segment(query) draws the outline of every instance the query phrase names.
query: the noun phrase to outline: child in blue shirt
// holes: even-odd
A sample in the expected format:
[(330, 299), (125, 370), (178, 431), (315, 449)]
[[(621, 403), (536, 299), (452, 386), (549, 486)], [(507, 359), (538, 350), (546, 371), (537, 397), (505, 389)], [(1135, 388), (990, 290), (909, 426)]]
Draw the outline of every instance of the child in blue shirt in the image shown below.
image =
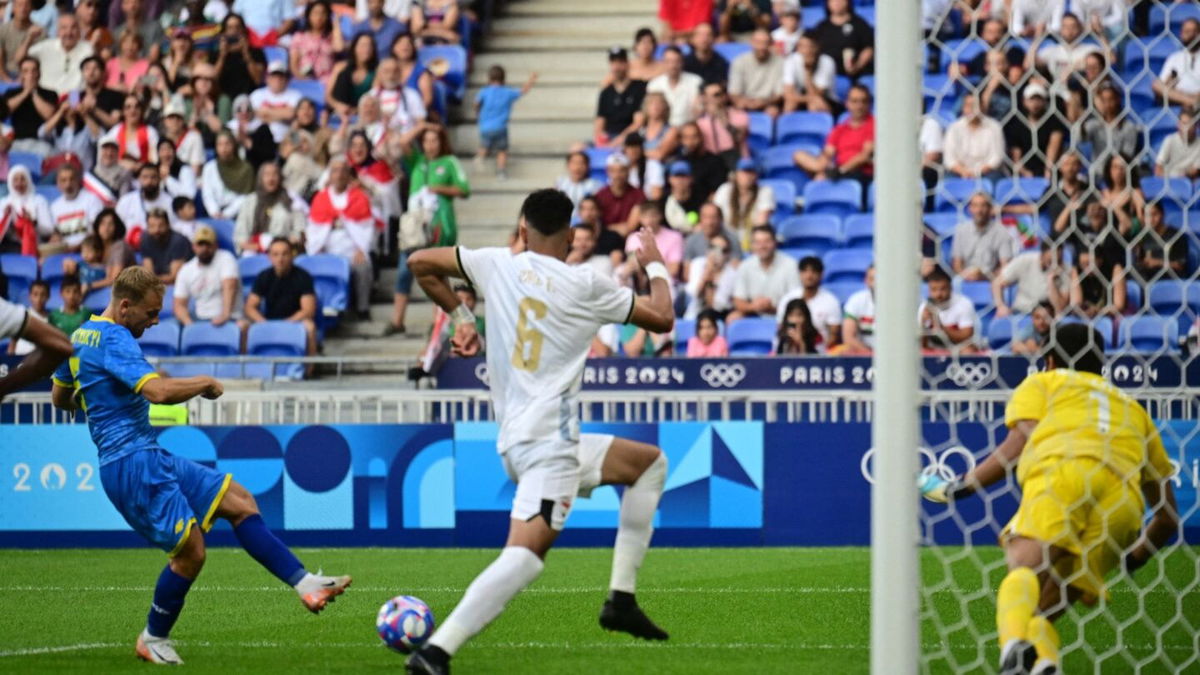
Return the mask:
[(103, 244), (97, 236), (93, 235), (88, 237), (82, 242), (80, 250), (82, 260), (78, 265), (76, 274), (82, 286), (82, 291), (85, 296), (91, 285), (106, 278), (107, 274), (102, 255), (104, 248)]
[(482, 168), (484, 158), (494, 151), (496, 158), (496, 177), (501, 180), (507, 179), (506, 171), (508, 144), (508, 124), (512, 108), (517, 99), (526, 94), (531, 90), (538, 77), (536, 72), (532, 73), (526, 83), (520, 90), (505, 86), (505, 71), (500, 65), (493, 65), (488, 72), (488, 85), (477, 93), (475, 103), (481, 142), (476, 158), (476, 166)]

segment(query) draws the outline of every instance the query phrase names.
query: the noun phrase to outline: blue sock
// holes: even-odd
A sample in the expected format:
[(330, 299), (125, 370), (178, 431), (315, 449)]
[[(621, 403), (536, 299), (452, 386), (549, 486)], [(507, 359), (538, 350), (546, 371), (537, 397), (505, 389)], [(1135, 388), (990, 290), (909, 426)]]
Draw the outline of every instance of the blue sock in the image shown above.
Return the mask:
[(147, 619), (147, 631), (151, 636), (163, 638), (168, 637), (181, 612), (184, 605), (186, 596), (193, 581), (174, 572), (168, 564), (161, 573), (156, 586), (153, 600)]
[(294, 586), (308, 573), (303, 565), (285, 545), (271, 532), (259, 514), (255, 514), (245, 519), (234, 528), (235, 535), (245, 551), (270, 572), (289, 586)]

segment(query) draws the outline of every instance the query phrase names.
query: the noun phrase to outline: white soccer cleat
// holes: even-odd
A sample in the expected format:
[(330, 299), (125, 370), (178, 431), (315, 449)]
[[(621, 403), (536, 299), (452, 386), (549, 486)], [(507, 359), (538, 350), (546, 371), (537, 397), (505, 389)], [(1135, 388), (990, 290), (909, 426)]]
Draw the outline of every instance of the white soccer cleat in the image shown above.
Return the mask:
[(183, 665), (183, 661), (176, 652), (172, 641), (168, 638), (160, 638), (152, 636), (144, 629), (138, 637), (136, 647), (136, 654), (139, 659), (152, 663), (162, 665)]
[(349, 575), (339, 576), (329, 576), (309, 574), (296, 586), (296, 590), (307, 609), (314, 614), (322, 611), (328, 603), (333, 602), (337, 596), (342, 594), (351, 584), (352, 579)]

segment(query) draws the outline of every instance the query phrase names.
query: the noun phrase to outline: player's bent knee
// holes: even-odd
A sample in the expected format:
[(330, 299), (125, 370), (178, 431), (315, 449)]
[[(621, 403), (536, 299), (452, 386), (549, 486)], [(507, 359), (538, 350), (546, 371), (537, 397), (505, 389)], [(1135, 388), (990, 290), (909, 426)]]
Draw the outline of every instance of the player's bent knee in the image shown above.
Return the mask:
[(187, 538), (182, 547), (172, 557), (169, 564), (173, 571), (182, 576), (193, 579), (201, 572), (206, 560), (206, 548), (202, 529), (197, 525), (193, 525)]
[(235, 525), (245, 518), (259, 513), (258, 506), (252, 494), (237, 482), (231, 482), (218, 508), (218, 515), (222, 518), (229, 520)]

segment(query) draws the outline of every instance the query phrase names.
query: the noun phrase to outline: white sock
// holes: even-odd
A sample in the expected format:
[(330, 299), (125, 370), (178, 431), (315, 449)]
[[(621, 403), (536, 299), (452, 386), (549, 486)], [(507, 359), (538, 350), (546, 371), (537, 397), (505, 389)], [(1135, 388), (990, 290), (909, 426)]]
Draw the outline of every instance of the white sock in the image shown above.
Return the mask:
[(498, 616), (513, 597), (537, 578), (544, 567), (543, 561), (528, 548), (511, 546), (503, 549), (499, 557), (474, 579), (459, 603), (430, 639), (429, 643), (452, 655), (469, 639), (481, 631)]
[(667, 460), (665, 454), (660, 453), (659, 457), (647, 468), (634, 484), (625, 489), (620, 508), (619, 525), (614, 546), (613, 565), (610, 586), (611, 590), (634, 593), (638, 572), (650, 543), (653, 532), (653, 521), (663, 489), (667, 472)]

